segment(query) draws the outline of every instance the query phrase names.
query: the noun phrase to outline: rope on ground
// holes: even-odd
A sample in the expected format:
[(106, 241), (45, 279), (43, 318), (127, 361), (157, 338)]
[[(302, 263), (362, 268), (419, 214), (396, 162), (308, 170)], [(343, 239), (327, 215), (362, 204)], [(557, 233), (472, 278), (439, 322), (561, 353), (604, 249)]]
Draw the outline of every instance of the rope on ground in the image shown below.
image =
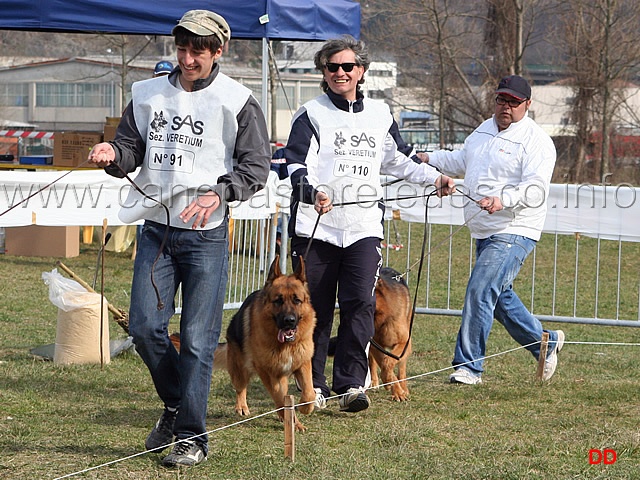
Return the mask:
[[(171, 447), (179, 443), (192, 440), (203, 435), (202, 434), (187, 438), (153, 449), (147, 450), (98, 465), (79, 471), (75, 472), (53, 479), (54, 480), (59, 480), (72, 477), (78, 475), (118, 463), (154, 452), (158, 450), (163, 450), (169, 447)], [(206, 434), (210, 434), (230, 428), (259, 418), (265, 416), (273, 414), (283, 409), (284, 408), (279, 408), (235, 422), (231, 424), (220, 427), (204, 433)]]
[[(142, 451), (135, 454), (120, 458), (76, 472), (71, 473), (58, 477), (52, 480), (60, 480), (79, 475), (108, 466), (154, 452), (157, 450), (162, 450), (182, 442), (192, 440), (202, 435), (202, 434), (187, 438), (154, 449)], [(370, 387), (364, 390), (379, 389), (397, 383), (404, 382), (432, 375), (469, 364), (476, 360), (471, 361), (442, 368), (428, 372), (408, 377), (404, 379), (377, 385), (376, 387)], [(283, 407), (277, 409), (271, 410), (206, 432), (203, 434), (208, 435), (243, 424), (265, 416), (273, 414), (290, 407)], [(564, 344), (589, 345), (620, 346), (640, 346), (640, 343), (597, 342), (564, 341)], [(526, 345), (517, 347), (501, 352), (479, 358), (478, 360), (484, 360), (508, 354), (540, 343), (542, 342), (538, 341)], [(326, 401), (337, 399), (347, 394), (341, 394), (324, 398)], [(295, 404), (294, 407), (299, 407), (316, 402), (312, 401)]]

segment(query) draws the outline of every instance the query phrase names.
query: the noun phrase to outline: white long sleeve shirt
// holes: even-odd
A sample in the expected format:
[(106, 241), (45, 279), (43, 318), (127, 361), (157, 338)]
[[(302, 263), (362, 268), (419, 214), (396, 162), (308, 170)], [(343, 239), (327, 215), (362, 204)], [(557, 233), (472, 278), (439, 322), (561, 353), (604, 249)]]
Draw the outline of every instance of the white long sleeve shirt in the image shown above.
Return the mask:
[(552, 139), (526, 114), (523, 119), (510, 125), (507, 129), (500, 131), (493, 117), (485, 121), (467, 137), (461, 150), (453, 151), (438, 151), (429, 153), (429, 163), (448, 175), (460, 177), (464, 175), (464, 186), (471, 197), (477, 200), (489, 196), (500, 197), (504, 209), (492, 214), (483, 211), (478, 213), (479, 207), (471, 201), (465, 202), (465, 220), (473, 238), (484, 239), (494, 234), (505, 233), (521, 235), (535, 240), (539, 240), (546, 216), (549, 187), (556, 159), (556, 151)]

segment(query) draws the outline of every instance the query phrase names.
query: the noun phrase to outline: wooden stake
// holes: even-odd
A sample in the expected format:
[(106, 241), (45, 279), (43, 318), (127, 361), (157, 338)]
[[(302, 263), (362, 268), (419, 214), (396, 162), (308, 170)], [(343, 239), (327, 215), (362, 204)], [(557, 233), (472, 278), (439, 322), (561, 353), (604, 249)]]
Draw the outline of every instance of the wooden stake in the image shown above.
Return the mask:
[(101, 280), (100, 303), (100, 336), (99, 340), (100, 344), (100, 352), (101, 368), (105, 367), (104, 366), (104, 349), (103, 345), (104, 335), (104, 305), (105, 301), (104, 294), (104, 254), (106, 242), (107, 224), (107, 220), (108, 219), (104, 218), (102, 227), (101, 248)]
[[(128, 313), (124, 311), (117, 308), (111, 304), (107, 302), (107, 306), (109, 311), (113, 314), (114, 319), (124, 330), (128, 335)], [(72, 278), (88, 291), (94, 293), (98, 293), (85, 281), (76, 274), (60, 260), (55, 263)]]
[(536, 376), (538, 380), (542, 380), (543, 376), (544, 367), (547, 355), (549, 338), (549, 333), (543, 331), (538, 364), (537, 374)]
[(287, 395), (285, 398), (284, 423), (285, 433), (285, 457), (289, 458), (292, 462), (295, 461), (295, 412), (294, 408), (295, 402), (293, 395)]

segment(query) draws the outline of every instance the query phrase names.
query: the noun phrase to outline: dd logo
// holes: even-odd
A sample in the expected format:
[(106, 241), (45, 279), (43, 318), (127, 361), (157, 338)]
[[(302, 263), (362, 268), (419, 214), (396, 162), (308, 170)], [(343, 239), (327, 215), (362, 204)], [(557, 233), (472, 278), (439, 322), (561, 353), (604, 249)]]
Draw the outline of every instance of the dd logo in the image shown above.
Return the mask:
[(611, 449), (597, 450), (599, 449), (590, 449), (589, 452), (589, 463), (593, 465), (602, 463), (606, 465), (610, 465), (615, 463), (617, 459), (617, 455), (615, 450)]

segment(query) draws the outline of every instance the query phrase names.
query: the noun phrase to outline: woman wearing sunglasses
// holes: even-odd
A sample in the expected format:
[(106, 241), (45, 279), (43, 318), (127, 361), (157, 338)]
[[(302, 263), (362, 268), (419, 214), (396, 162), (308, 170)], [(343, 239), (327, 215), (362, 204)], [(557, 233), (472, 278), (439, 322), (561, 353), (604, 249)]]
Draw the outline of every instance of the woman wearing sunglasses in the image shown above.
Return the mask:
[(336, 294), (340, 309), (340, 319), (333, 369), (333, 391), (339, 395), (340, 411), (357, 412), (368, 408), (370, 401), (365, 392), (369, 382), (367, 353), (374, 330), (375, 297), (374, 290), (382, 260), (380, 242), (383, 237), (383, 214), (381, 174), (387, 174), (421, 185), (436, 185), (439, 197), (454, 192), (453, 180), (424, 163), (417, 163), (398, 151), (398, 144), (404, 144), (398, 136), (396, 125), (388, 107), (384, 102), (365, 98), (360, 88), (370, 63), (364, 44), (349, 36), (325, 42), (315, 56), (315, 66), (323, 75), (321, 87), (325, 93), (306, 103), (294, 116), (285, 155), (293, 189), (290, 225), (292, 261), (296, 267), (300, 256), (305, 256), (306, 273), (317, 322), (314, 334), (313, 380), (316, 393), (316, 407), (324, 409), (330, 390), (324, 373), (332, 327)]

